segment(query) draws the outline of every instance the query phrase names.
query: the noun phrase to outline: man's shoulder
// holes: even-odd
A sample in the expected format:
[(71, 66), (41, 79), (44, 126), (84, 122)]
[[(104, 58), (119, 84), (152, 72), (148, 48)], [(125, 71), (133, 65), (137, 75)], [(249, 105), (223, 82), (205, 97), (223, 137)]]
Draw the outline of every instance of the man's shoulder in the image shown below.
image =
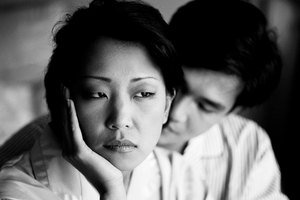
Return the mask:
[(255, 121), (239, 115), (234, 114), (230, 114), (223, 120), (219, 123), (219, 128), (223, 136), (224, 137), (230, 142), (234, 145), (238, 145), (240, 143), (251, 143), (251, 142), (256, 144), (261, 143), (269, 143), (270, 139), (265, 129), (256, 122)]

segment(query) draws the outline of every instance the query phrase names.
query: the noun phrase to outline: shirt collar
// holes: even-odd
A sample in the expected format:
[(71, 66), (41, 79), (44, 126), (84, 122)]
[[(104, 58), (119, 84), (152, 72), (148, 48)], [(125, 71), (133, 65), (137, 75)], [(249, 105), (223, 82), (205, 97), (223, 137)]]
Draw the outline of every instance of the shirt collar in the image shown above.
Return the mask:
[(184, 154), (188, 154), (193, 155), (197, 157), (214, 157), (221, 156), (224, 151), (224, 142), (219, 124), (213, 125), (210, 129), (196, 137), (190, 140), (188, 145), (184, 152)]

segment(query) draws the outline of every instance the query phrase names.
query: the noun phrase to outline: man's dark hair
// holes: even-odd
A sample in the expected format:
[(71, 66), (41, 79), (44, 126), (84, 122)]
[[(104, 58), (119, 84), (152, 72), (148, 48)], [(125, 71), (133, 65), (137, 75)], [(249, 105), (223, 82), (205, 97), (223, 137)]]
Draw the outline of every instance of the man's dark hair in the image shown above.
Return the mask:
[(236, 100), (234, 107), (239, 106), (246, 108), (257, 105), (263, 102), (268, 98), (279, 83), (282, 65), (281, 60), (276, 42), (276, 33), (268, 27), (267, 21), (263, 13), (255, 6), (247, 2), (240, 0), (194, 0), (179, 8), (169, 22), (172, 34), (172, 39), (178, 51), (182, 63), (186, 68), (203, 69), (215, 71), (236, 76), (243, 82), (244, 88)]

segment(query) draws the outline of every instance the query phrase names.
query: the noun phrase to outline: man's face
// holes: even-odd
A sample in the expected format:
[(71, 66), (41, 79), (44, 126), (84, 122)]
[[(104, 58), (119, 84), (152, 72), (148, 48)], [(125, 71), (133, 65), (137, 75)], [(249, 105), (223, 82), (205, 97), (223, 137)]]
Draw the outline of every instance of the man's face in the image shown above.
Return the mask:
[(239, 93), (242, 91), (242, 82), (235, 76), (208, 70), (193, 70), (184, 68), (185, 77), (187, 84), (187, 92), (182, 92), (178, 94), (174, 102), (171, 110), (169, 122), (165, 127), (159, 142), (162, 145), (167, 144), (173, 141), (184, 140), (188, 140), (201, 134), (224, 118), (231, 110)]

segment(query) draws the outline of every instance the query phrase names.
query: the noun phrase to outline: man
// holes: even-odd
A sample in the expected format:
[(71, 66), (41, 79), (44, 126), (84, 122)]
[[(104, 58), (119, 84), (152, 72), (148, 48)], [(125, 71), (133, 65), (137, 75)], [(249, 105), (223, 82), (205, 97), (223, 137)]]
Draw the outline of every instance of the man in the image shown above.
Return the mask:
[(168, 124), (164, 128), (159, 145), (182, 153), (184, 157), (196, 167), (199, 173), (199, 178), (204, 179), (211, 195), (218, 200), (263, 200), (288, 199), (281, 193), (280, 184), (280, 171), (267, 133), (255, 122), (238, 115), (238, 111), (258, 105), (266, 100), (277, 86), (280, 78), (281, 68), (281, 61), (275, 39), (275, 33), (268, 29), (267, 20), (260, 10), (245, 1), (233, 0), (226, 1), (210, 0), (194, 0), (179, 8), (173, 16), (170, 23), (172, 37), (182, 62), (186, 83), (175, 99)]

